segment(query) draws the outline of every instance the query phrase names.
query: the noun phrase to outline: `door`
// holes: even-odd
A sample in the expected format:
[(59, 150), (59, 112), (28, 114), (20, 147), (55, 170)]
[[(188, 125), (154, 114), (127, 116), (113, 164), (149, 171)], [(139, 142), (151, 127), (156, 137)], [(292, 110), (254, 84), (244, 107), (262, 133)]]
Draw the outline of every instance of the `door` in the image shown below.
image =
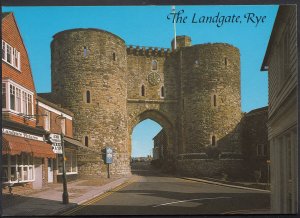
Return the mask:
[(48, 183), (53, 183), (53, 159), (48, 159)]

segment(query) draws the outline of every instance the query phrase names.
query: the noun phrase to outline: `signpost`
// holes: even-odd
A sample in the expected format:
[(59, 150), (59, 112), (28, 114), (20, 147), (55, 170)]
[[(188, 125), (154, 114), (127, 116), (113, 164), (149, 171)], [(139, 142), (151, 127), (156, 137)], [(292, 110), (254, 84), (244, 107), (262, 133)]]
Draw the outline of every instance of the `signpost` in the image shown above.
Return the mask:
[(105, 150), (105, 162), (107, 165), (108, 174), (108, 178), (110, 178), (110, 175), (109, 166), (113, 161), (113, 149), (110, 147), (106, 147)]
[(66, 171), (65, 168), (65, 155), (64, 146), (63, 133), (59, 134), (50, 134), (49, 136), (49, 140), (52, 144), (52, 148), (54, 153), (63, 155), (63, 173), (62, 177), (63, 181), (63, 193), (62, 197), (63, 201), (63, 204), (67, 204), (69, 203), (69, 199), (67, 189)]

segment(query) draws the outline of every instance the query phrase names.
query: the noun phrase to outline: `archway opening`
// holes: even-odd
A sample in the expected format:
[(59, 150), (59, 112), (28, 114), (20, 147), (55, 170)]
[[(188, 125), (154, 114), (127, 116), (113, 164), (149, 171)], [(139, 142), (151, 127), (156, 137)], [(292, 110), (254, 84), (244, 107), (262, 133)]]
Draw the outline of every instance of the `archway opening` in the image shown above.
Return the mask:
[(151, 170), (151, 165), (153, 164), (153, 160), (158, 160), (156, 159), (162, 158), (162, 153), (160, 153), (160, 149), (163, 153), (163, 146), (159, 147), (159, 143), (163, 136), (164, 130), (162, 126), (158, 123), (151, 119), (145, 119), (136, 125), (133, 129), (131, 137), (131, 169), (133, 173), (138, 172), (144, 171)]

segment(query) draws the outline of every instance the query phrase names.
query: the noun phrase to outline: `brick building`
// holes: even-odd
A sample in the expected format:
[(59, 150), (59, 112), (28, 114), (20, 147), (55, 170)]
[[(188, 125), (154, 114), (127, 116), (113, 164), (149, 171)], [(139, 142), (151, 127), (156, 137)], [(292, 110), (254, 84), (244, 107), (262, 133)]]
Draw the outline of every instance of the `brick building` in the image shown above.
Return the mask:
[(298, 124), (297, 120), (298, 110), (297, 101), (298, 85), (298, 67), (297, 44), (297, 19), (296, 6), (292, 5), (279, 6), (279, 8), (261, 69), (268, 72), (269, 101), (268, 116), (268, 139), (270, 143), (271, 184), (271, 209), (273, 213), (298, 213), (298, 208), (298, 147), (297, 130)]
[(46, 131), (36, 125), (37, 118), (36, 113), (36, 93), (33, 79), (27, 52), (14, 16), (12, 13), (3, 13), (2, 16), (2, 146), (2, 169), (1, 173), (2, 179), (4, 185), (20, 185), (37, 189), (41, 188), (47, 183), (46, 178), (47, 172), (45, 166), (49, 159), (51, 160), (55, 159), (55, 155), (52, 150), (51, 145), (46, 143), (44, 139)]
[[(72, 180), (76, 179), (78, 174), (77, 161), (77, 151), (79, 146), (84, 147), (81, 143), (73, 138), (72, 122), (73, 120), (73, 113), (57, 105), (52, 103), (45, 99), (37, 95), (37, 112), (38, 116), (37, 125), (38, 126), (46, 130), (46, 135), (51, 133), (56, 134), (63, 134), (64, 138), (65, 151), (66, 161), (66, 171), (67, 179)], [(63, 162), (62, 155), (56, 153), (56, 159), (49, 159), (45, 166), (47, 169), (47, 179), (48, 183), (62, 182), (62, 166)]]

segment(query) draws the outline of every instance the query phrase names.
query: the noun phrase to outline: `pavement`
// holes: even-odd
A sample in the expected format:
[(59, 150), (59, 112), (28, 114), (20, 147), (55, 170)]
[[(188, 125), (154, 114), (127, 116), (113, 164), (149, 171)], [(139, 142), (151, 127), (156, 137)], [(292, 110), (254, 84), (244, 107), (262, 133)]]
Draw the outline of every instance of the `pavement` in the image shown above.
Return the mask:
[(31, 193), (22, 193), (10, 195), (3, 195), (2, 203), (3, 207), (2, 216), (52, 216), (60, 214), (65, 211), (82, 204), (126, 182), (131, 177), (121, 178), (111, 179), (103, 182), (103, 180), (83, 180), (83, 179), (72, 182), (68, 182), (69, 204), (62, 204), (62, 190), (63, 192), (62, 184), (60, 183), (53, 184), (46, 188), (39, 191), (35, 191)]

